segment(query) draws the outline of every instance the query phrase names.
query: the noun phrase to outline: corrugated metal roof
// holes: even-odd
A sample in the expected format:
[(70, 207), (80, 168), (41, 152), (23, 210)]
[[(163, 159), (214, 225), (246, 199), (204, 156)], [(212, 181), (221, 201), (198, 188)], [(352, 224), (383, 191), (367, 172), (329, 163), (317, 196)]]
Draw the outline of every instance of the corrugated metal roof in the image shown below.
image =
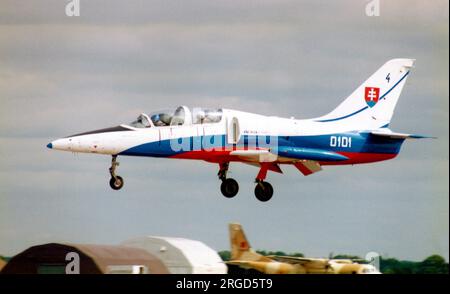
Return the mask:
[(169, 273), (168, 269), (160, 259), (143, 249), (121, 246), (82, 244), (60, 243), (49, 243), (31, 247), (13, 257), (3, 269), (3, 272), (12, 273), (38, 273), (43, 266), (48, 267), (64, 266), (68, 264), (67, 255), (69, 253), (74, 252), (79, 254), (80, 270), (81, 273), (142, 273), (165, 274)]
[(159, 259), (148, 252), (142, 249), (123, 246), (104, 245), (86, 244), (63, 244), (65, 245), (73, 247), (84, 253), (93, 259), (96, 264), (105, 271), (108, 266), (113, 265), (146, 265), (153, 269), (153, 272), (157, 271), (157, 273), (168, 273), (167, 269)]

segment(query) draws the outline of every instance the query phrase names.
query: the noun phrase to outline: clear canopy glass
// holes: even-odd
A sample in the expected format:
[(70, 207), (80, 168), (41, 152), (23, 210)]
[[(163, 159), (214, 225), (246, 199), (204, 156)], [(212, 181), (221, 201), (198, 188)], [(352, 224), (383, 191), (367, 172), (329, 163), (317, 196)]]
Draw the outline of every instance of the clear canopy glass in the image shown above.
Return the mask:
[(222, 109), (211, 109), (195, 107), (192, 112), (192, 123), (195, 124), (216, 123), (220, 122), (222, 118)]
[(196, 107), (191, 110), (185, 106), (180, 106), (173, 110), (162, 110), (149, 113), (149, 115), (143, 113), (139, 115), (137, 119), (129, 125), (136, 128), (143, 128), (167, 126), (177, 126), (197, 124), (217, 123), (221, 121), (222, 117), (222, 109), (212, 109)]
[(149, 118), (146, 114), (142, 113), (143, 114), (140, 114), (136, 120), (131, 123), (130, 122), (130, 126), (137, 128), (146, 128), (151, 127), (150, 119)]

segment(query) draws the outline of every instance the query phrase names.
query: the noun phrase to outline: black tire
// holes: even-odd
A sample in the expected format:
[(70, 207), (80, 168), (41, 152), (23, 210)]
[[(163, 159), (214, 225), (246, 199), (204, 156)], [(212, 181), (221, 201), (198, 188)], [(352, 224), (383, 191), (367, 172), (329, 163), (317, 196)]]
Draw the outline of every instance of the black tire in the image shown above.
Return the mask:
[(262, 183), (258, 183), (255, 188), (255, 195), (258, 200), (262, 202), (266, 202), (270, 200), (272, 198), (273, 194), (273, 188), (271, 184), (267, 182), (260, 182)]
[(119, 190), (123, 187), (124, 183), (124, 181), (122, 177), (118, 176), (114, 177), (116, 178), (111, 178), (109, 183), (111, 188), (114, 190)]
[(223, 180), (221, 186), (221, 191), (224, 196), (228, 198), (232, 198), (232, 197), (236, 196), (239, 190), (239, 187), (238, 182), (231, 178), (226, 178), (228, 179)]

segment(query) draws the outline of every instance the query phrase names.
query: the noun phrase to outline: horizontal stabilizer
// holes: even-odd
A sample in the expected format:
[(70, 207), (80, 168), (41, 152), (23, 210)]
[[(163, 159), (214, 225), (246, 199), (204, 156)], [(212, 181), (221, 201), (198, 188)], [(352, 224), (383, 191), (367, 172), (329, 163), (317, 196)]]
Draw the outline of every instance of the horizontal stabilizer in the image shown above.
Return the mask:
[(388, 130), (378, 130), (369, 132), (371, 135), (389, 138), (394, 139), (423, 139), (430, 138), (434, 139), (437, 137), (426, 136), (414, 134), (398, 133), (390, 131), (392, 130), (386, 129)]

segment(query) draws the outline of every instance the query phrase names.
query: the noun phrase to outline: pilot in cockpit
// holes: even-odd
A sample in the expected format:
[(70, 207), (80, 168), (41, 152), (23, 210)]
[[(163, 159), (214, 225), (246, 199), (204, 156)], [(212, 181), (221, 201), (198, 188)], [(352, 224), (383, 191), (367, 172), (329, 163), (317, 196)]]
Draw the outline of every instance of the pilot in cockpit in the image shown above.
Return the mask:
[(160, 113), (162, 114), (158, 114), (152, 115), (151, 119), (154, 125), (157, 126), (166, 126), (170, 125), (171, 117), (171, 116), (165, 113)]

